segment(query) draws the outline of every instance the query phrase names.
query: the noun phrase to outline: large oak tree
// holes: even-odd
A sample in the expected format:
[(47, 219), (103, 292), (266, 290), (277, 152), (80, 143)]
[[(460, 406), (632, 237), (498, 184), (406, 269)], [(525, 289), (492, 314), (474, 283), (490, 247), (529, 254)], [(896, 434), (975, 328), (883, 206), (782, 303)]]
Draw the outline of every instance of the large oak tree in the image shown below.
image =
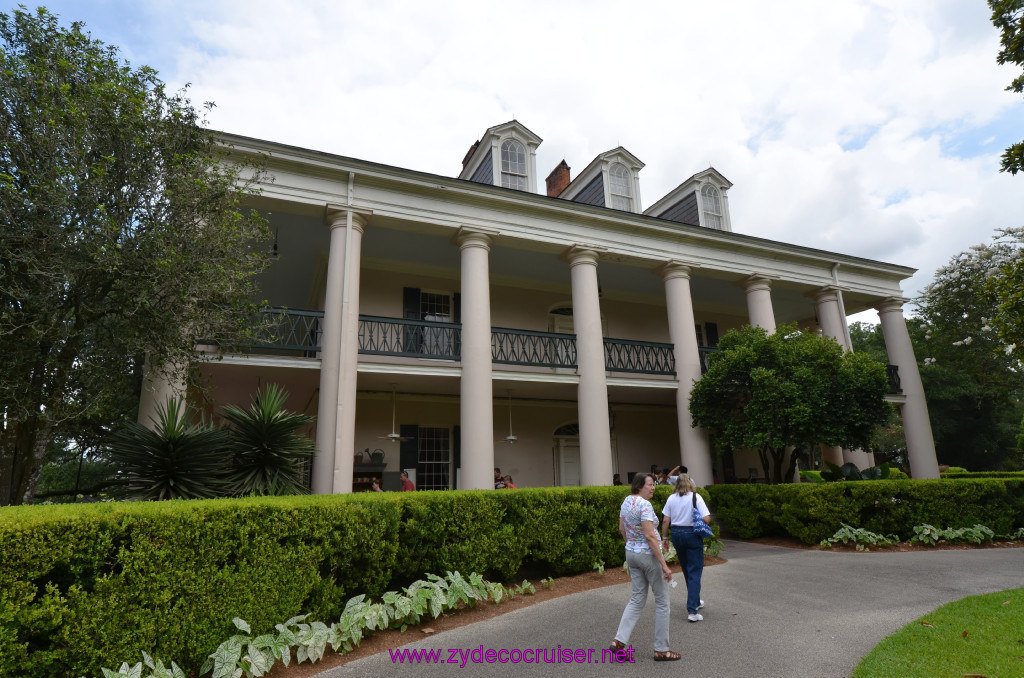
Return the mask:
[(262, 217), (241, 207), (259, 177), (258, 169), (230, 164), (215, 135), (205, 128), (205, 109), (196, 110), (182, 92), (168, 92), (152, 68), (132, 66), (119, 57), (117, 49), (92, 38), (79, 23), (64, 27), (45, 9), (29, 12), (23, 9), (0, 15), (0, 388), (0, 505), (29, 501), (48, 448), (54, 445), (88, 445), (135, 408), (143, 357), (148, 355), (154, 371), (184, 371), (199, 339), (239, 339), (252, 317), (253, 277), (265, 264), (267, 230)]

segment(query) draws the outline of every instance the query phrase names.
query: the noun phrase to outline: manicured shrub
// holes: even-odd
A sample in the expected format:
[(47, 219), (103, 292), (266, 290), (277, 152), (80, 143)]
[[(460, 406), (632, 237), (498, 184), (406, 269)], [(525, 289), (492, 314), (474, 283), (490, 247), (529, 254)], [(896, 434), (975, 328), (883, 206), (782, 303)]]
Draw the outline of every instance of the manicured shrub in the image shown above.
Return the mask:
[(844, 524), (882, 534), (897, 534), (903, 541), (912, 538), (914, 526), (924, 524), (942, 525), (952, 528), (986, 525), (998, 534), (1008, 534), (1024, 525), (1024, 479), (966, 479), (962, 480), (891, 480), (775, 485), (715, 485), (708, 488), (712, 510), (727, 533), (742, 538), (791, 536), (811, 545), (833, 535)]
[(345, 495), (9, 507), (0, 510), (0, 675), (75, 678), (148, 652), (193, 670), (233, 631), (232, 618), (243, 617), (257, 634), (270, 631), (274, 624), (304, 612), (324, 621), (338, 618), (346, 600), (357, 594), (376, 596), (433, 572), (453, 571), (487, 573), (494, 579), (509, 581), (526, 562), (560, 575), (588, 571), (597, 559), (613, 566), (623, 562), (622, 544), (617, 527), (619, 505), (629, 488), (544, 488), (509, 491), (460, 491)]

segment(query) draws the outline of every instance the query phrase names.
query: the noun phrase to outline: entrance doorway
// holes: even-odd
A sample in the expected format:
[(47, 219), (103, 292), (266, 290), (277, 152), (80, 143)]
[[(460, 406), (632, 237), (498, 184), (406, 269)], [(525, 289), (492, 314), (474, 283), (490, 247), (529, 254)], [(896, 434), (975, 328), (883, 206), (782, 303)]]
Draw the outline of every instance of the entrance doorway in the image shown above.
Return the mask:
[[(581, 486), (581, 466), (579, 432), (579, 425), (574, 422), (560, 427), (554, 432), (553, 459), (554, 485), (564, 487)], [(613, 473), (618, 471), (616, 443), (615, 436), (610, 439)], [(607, 483), (611, 485), (612, 479), (608, 478)]]

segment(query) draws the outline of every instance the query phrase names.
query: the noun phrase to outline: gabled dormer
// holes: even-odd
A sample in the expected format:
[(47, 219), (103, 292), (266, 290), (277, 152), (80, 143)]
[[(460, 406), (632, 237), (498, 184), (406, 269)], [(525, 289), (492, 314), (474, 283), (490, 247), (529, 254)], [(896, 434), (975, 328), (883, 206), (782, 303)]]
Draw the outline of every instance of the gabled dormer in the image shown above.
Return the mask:
[(458, 175), (460, 179), (536, 193), (537, 189), (536, 164), (536, 150), (543, 140), (515, 119), (506, 123), (489, 128), (483, 135), (469, 150), (463, 160), (463, 171)]
[(597, 156), (557, 197), (581, 203), (612, 208), (637, 213), (641, 212), (641, 207), (638, 174), (645, 164), (621, 146)]
[(727, 196), (727, 191), (733, 184), (714, 168), (710, 166), (708, 169), (693, 175), (645, 211), (645, 215), (691, 225), (697, 225), (715, 230), (732, 231)]

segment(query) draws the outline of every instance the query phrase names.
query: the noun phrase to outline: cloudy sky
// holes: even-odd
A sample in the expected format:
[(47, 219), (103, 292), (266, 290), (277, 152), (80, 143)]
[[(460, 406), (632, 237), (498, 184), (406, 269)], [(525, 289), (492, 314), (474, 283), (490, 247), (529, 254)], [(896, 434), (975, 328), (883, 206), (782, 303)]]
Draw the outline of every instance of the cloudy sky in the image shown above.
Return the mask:
[[(597, 153), (622, 145), (647, 164), (641, 175), (642, 204), (650, 205), (691, 174), (713, 165), (734, 183), (729, 195), (734, 231), (916, 267), (920, 270), (904, 287), (907, 296), (917, 295), (939, 266), (970, 245), (988, 240), (996, 227), (1024, 226), (1024, 176), (998, 173), (1002, 149), (1024, 137), (1024, 99), (1004, 90), (1017, 72), (994, 63), (999, 41), (984, 0), (736, 0), (732, 2), (563, 0), (557, 2), (281, 0), (58, 0), (46, 5), (66, 22), (83, 21), (94, 37), (118, 46), (133, 64), (149, 64), (174, 88), (191, 82), (191, 99), (217, 103), (208, 121), (216, 129), (454, 177), (467, 148), (486, 128), (515, 117), (544, 139), (537, 156), (541, 178), (561, 160), (581, 171)], [(18, 3), (0, 0), (1, 9)]]

